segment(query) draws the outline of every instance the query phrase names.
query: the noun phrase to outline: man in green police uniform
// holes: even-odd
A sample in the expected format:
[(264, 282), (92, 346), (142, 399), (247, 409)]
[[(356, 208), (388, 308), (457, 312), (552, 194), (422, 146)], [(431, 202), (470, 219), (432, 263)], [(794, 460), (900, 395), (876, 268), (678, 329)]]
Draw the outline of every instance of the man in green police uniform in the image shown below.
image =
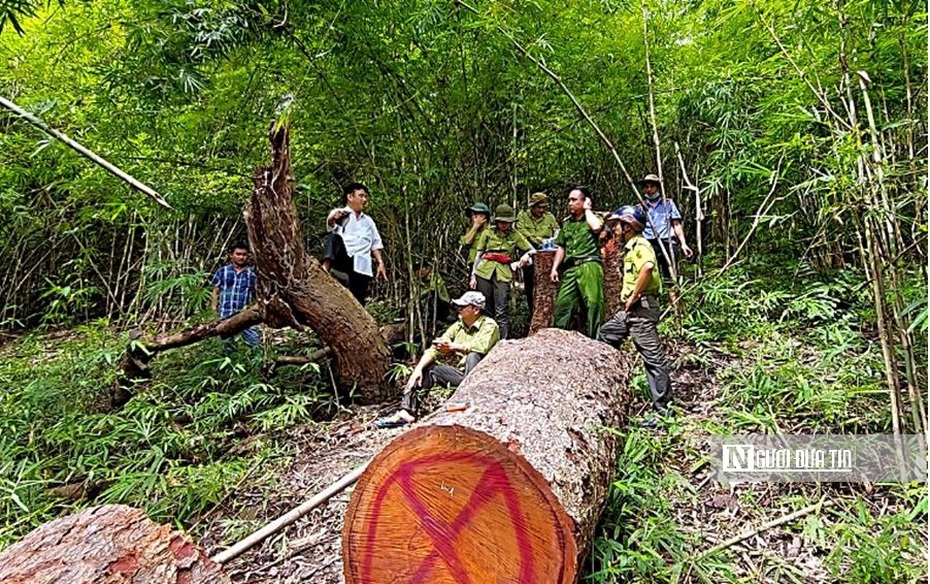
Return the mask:
[[(491, 350), (499, 341), (499, 328), (494, 320), (484, 315), (485, 297), (478, 291), (468, 291), (452, 302), (459, 308), (459, 320), (448, 328), (441, 338), (433, 341), (433, 346), (426, 350), (409, 377), (401, 402), (400, 410), (391, 417), (378, 420), (375, 425), (381, 428), (397, 427), (411, 423), (416, 420), (418, 405), (417, 388), (428, 390), (437, 385), (442, 386), (457, 387), (468, 374)], [(459, 368), (436, 363), (437, 358), (441, 355), (460, 355)]]
[[(564, 222), (556, 240), (557, 248), (550, 277), (553, 282), (561, 282), (556, 300), (553, 323), (556, 328), (569, 329), (575, 310), (582, 308), (587, 309), (587, 329), (589, 337), (595, 338), (598, 330), (604, 319), (604, 282), (602, 260), (598, 235), (603, 225), (602, 221), (592, 210), (592, 201), (587, 187), (577, 187), (570, 192), (568, 203), (570, 215)], [(560, 278), (559, 267), (564, 265), (565, 269)]]
[[(507, 310), (509, 306), (511, 284), (514, 269), (525, 266), (529, 261), (529, 255), (536, 252), (523, 235), (513, 229), (513, 224), (516, 220), (514, 209), (507, 204), (496, 207), (493, 227), (484, 231), (476, 244), (477, 255), (473, 265), (469, 287), (483, 293), (488, 303), (487, 312), (493, 315), (499, 326), (502, 340), (508, 338), (509, 330)], [(517, 260), (517, 251), (524, 252), (523, 257)]]
[[(516, 230), (524, 236), (535, 249), (540, 250), (543, 245), (543, 241), (554, 237), (559, 228), (558, 220), (548, 211), (549, 204), (548, 197), (543, 193), (537, 192), (530, 197), (528, 209), (520, 212), (517, 218)], [(534, 311), (534, 289), (535, 267), (531, 262), (523, 268), (523, 274), (524, 290), (527, 301), (529, 312), (531, 319)]]
[[(659, 316), (657, 296), (661, 290), (661, 279), (658, 272), (656, 255), (651, 243), (641, 235), (647, 221), (645, 213), (641, 207), (627, 205), (616, 210), (609, 218), (615, 234), (624, 245), (623, 283), (621, 293), (623, 308), (599, 329), (597, 339), (616, 347), (629, 336), (644, 360), (654, 408), (659, 415), (670, 415), (669, 406), (672, 396), (667, 362), (658, 339), (657, 326)], [(645, 423), (651, 426), (658, 424), (654, 417)]]

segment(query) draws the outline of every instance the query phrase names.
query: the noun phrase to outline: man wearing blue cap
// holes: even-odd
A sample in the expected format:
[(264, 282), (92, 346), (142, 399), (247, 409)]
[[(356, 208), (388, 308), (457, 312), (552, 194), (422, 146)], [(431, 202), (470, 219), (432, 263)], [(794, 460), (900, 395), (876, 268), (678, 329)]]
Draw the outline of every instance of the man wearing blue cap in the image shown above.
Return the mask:
[[(672, 394), (667, 362), (658, 339), (657, 326), (659, 317), (657, 296), (661, 290), (661, 280), (658, 273), (656, 255), (650, 243), (641, 235), (647, 219), (642, 207), (627, 205), (616, 210), (608, 219), (615, 235), (624, 244), (623, 281), (621, 292), (622, 309), (598, 329), (597, 339), (617, 348), (624, 339), (631, 337), (634, 345), (644, 360), (654, 408), (657, 414), (668, 417), (671, 413), (668, 408)], [(659, 422), (654, 418), (647, 420), (646, 425), (653, 426)]]

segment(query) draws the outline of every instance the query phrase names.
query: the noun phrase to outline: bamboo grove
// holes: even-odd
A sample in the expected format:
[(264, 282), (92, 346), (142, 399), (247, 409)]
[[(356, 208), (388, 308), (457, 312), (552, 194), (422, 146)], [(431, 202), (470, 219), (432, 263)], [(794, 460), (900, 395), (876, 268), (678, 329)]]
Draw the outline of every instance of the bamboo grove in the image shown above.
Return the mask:
[(894, 432), (926, 431), (927, 95), (926, 4), (861, 0), (634, 2), (607, 0), (470, 3), (432, 0), (285, 2), (224, 0), (95, 0), (46, 4), (0, 2), (6, 25), (0, 34), (0, 93), (165, 194), (172, 210), (164, 209), (13, 115), (0, 115), (0, 239), (8, 284), (0, 292), (0, 327), (62, 326), (104, 317), (119, 326), (171, 327), (202, 312), (208, 300), (204, 280), (229, 243), (244, 236), (240, 210), (249, 193), (249, 173), (265, 156), (264, 132), (270, 120), (288, 118), (293, 128), (292, 156), (308, 249), (319, 250), (324, 211), (335, 202), (340, 183), (362, 179), (373, 187), (373, 212), (383, 227), (392, 279), (378, 293), (414, 310), (415, 266), (427, 261), (459, 281), (466, 268), (455, 252), (465, 206), (475, 200), (524, 206), (530, 193), (541, 189), (560, 199), (570, 184), (590, 184), (598, 207), (608, 209), (637, 197), (628, 177), (659, 170), (698, 241), (700, 261), (682, 268), (685, 297), (697, 306), (708, 284), (733, 271), (747, 279), (776, 274), (788, 296), (838, 272), (856, 274), (849, 296), (868, 294), (870, 309), (862, 314), (862, 329), (881, 344)]

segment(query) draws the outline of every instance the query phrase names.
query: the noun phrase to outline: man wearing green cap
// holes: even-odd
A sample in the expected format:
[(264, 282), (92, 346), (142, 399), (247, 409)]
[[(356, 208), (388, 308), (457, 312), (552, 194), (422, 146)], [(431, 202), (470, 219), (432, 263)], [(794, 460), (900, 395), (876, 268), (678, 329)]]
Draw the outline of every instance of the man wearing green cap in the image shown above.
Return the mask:
[[(585, 187), (578, 187), (569, 192), (568, 204), (570, 216), (566, 218), (556, 240), (557, 248), (550, 277), (553, 282), (561, 282), (556, 301), (553, 327), (569, 330), (575, 310), (586, 309), (587, 333), (590, 338), (595, 338), (604, 318), (605, 305), (604, 296), (604, 277), (601, 252), (599, 246), (599, 234), (604, 224), (592, 210), (592, 201), (589, 190)], [(559, 267), (565, 268), (560, 277)]]
[[(516, 220), (514, 209), (507, 204), (496, 207), (493, 228), (488, 229), (481, 234), (476, 245), (476, 258), (473, 264), (470, 287), (481, 292), (488, 301), (488, 313), (493, 315), (500, 328), (500, 338), (507, 339), (509, 332), (507, 313), (513, 270), (527, 265), (531, 253), (536, 252), (523, 235), (512, 228)], [(518, 261), (516, 254), (518, 250), (525, 253)]]
[[(548, 211), (549, 204), (547, 195), (538, 191), (530, 197), (528, 209), (519, 212), (515, 229), (526, 238), (531, 245), (538, 250), (543, 248), (543, 241), (554, 237), (559, 228), (558, 220)], [(531, 319), (534, 311), (534, 304), (533, 300), (534, 290), (535, 266), (531, 263), (523, 267), (523, 275), (524, 289)]]
[(476, 202), (465, 211), (467, 217), (472, 221), (469, 230), (459, 239), (459, 244), (466, 253), (467, 251), (468, 266), (471, 267), (474, 263), (477, 252), (476, 247), (477, 238), (485, 231), (487, 230), (490, 224), (491, 213), (489, 207), (484, 203), (480, 202)]

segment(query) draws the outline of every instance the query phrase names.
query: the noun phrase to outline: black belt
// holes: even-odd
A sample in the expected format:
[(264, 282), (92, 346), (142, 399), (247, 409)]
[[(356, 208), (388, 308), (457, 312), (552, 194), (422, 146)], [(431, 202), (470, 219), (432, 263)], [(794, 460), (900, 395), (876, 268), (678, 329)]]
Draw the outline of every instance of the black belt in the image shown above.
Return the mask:
[(578, 258), (574, 258), (566, 259), (561, 265), (562, 268), (567, 270), (578, 266), (585, 263), (591, 262), (595, 262), (602, 263), (602, 257), (591, 256), (593, 257)]

